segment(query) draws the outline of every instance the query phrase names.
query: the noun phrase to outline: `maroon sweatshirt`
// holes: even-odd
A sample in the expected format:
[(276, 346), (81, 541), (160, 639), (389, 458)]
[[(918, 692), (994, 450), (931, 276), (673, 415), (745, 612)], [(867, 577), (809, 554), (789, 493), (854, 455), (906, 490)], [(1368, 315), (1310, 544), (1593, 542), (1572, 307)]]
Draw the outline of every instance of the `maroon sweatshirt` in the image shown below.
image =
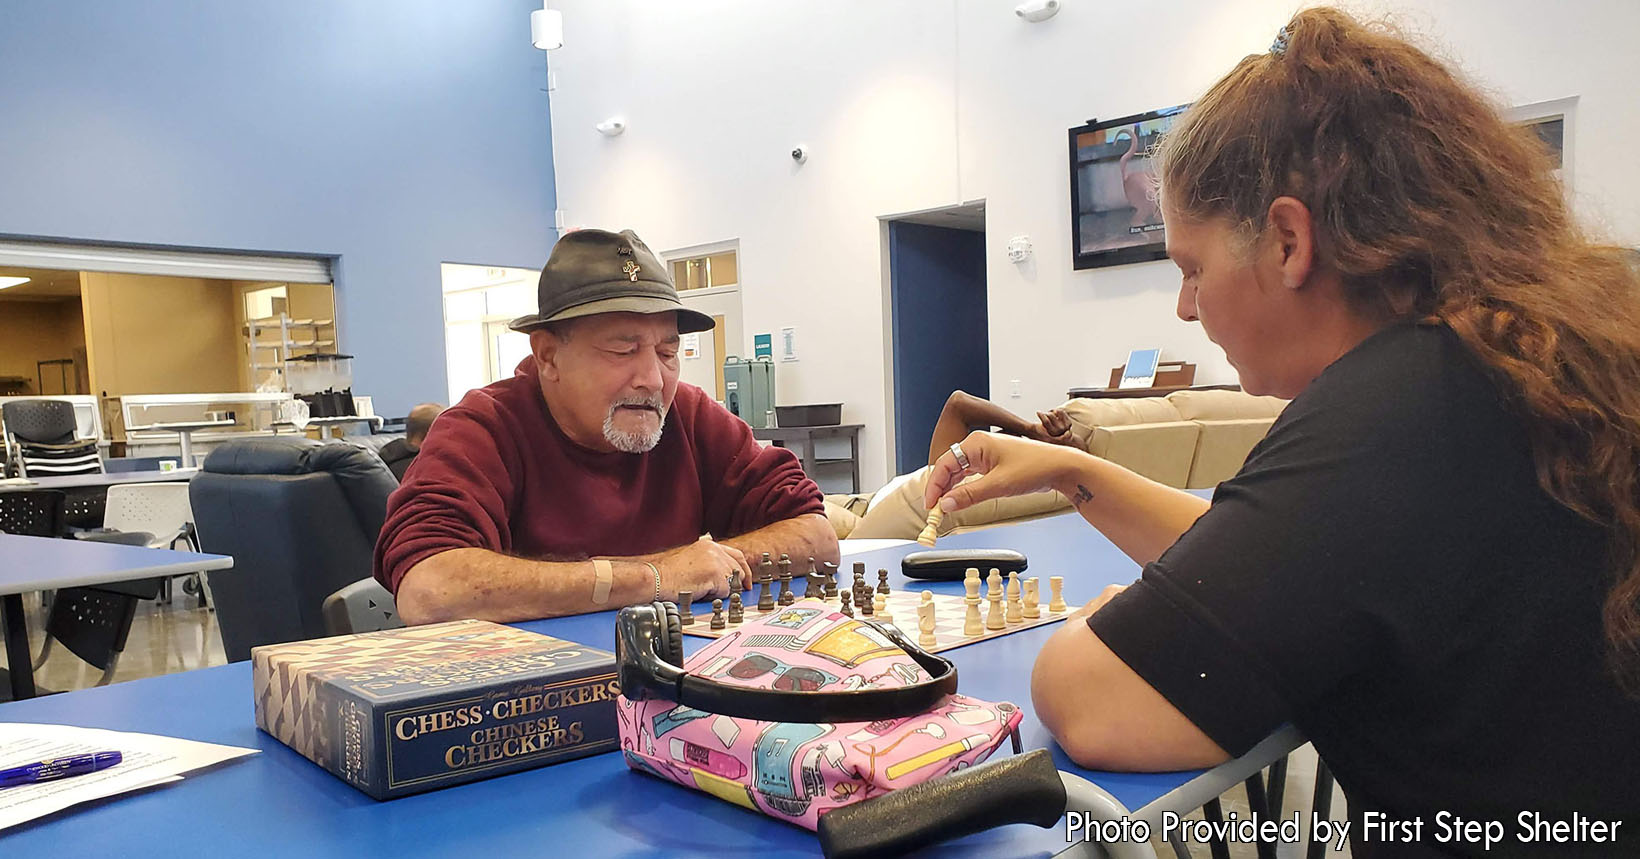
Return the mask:
[(469, 392), (460, 403), (440, 415), (400, 487), (389, 499), (386, 521), (376, 545), (373, 576), (394, 593), (406, 572), (423, 559), (450, 549), (476, 547), (530, 559), (575, 560), (596, 556), (634, 556), (691, 543), (705, 533), (726, 539), (802, 514), (823, 513), (821, 492), (788, 450), (757, 445), (748, 426), (695, 386), (680, 383), (657, 447), (644, 454), (594, 452), (574, 443), (561, 431), (542, 398), (534, 357), (521, 363), (514, 377)]

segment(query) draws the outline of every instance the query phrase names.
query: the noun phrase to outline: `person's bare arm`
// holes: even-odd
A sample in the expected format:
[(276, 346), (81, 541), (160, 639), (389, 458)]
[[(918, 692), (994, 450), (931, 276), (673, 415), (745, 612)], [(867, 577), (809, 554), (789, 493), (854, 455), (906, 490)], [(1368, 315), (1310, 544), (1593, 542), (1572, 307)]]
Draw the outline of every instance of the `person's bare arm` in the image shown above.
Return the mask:
[(741, 550), (754, 570), (764, 552), (768, 552), (776, 560), (784, 552), (794, 563), (794, 573), (799, 575), (808, 571), (795, 565), (812, 556), (819, 563), (828, 562), (837, 563), (840, 559), (840, 550), (835, 531), (823, 514), (811, 513), (776, 522), (762, 528), (721, 542)]
[(928, 462), (932, 464), (955, 442), (959, 442), (974, 429), (995, 427), (1008, 434), (1031, 437), (1036, 427), (1033, 423), (989, 401), (958, 390), (949, 396), (936, 423), (931, 440)]
[[(1082, 516), (1132, 559), (1142, 565), (1157, 559), (1210, 507), (1207, 499), (1164, 485), (1074, 447), (1052, 445), (989, 433), (974, 433), (960, 442), (971, 467), (963, 469), (949, 450), (931, 466), (924, 504), (945, 504), (947, 511), (962, 509), (980, 501), (1053, 489), (1069, 498)], [(967, 474), (982, 473), (981, 478), (956, 486)]]
[(1230, 756), (1110, 650), (1089, 628), (1085, 619), (1123, 588), (1113, 585), (1095, 600), (1070, 616), (1039, 653), (1032, 674), (1032, 698), (1036, 714), (1072, 759), (1084, 767), (1107, 770), (1158, 771), (1212, 767), (1227, 760)]
[(741, 571), (743, 587), (749, 587), (749, 568), (740, 549), (705, 539), (669, 551), (645, 556), (611, 558), (612, 580), (608, 601), (601, 605), (592, 602), (597, 573), (591, 560), (572, 562), (529, 561), (480, 548), (452, 549), (426, 558), (408, 570), (399, 584), (396, 599), (399, 616), (411, 625), (467, 618), (512, 622), (606, 610), (654, 600), (656, 575), (647, 564), (652, 562), (661, 575), (661, 599), (673, 600), (681, 589), (691, 590), (698, 598), (727, 596), (731, 572)]

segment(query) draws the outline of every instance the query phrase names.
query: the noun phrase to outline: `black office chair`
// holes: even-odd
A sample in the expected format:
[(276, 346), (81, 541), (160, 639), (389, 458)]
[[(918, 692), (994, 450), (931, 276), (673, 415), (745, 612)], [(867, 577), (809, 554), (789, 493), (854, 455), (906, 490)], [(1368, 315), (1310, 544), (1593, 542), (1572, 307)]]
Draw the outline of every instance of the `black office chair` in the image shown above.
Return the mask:
[[(38, 672), (49, 656), (57, 641), (83, 660), (104, 672), (96, 685), (106, 685), (111, 680), (132, 628), (138, 600), (156, 598), (162, 580), (149, 579), (87, 587), (64, 588), (46, 595), (48, 606), (44, 645), (32, 668)], [(55, 538), (66, 536), (65, 493), (53, 490), (0, 491), (0, 531), (18, 535)], [(144, 545), (151, 536), (144, 533), (98, 536), (101, 541)]]
[(17, 535), (43, 537), (61, 537), (66, 534), (65, 515), (65, 493), (55, 490), (15, 490), (0, 492), (0, 532)]
[(4, 423), (8, 459), (22, 476), (40, 476), (103, 473), (103, 467), (95, 439), (77, 439), (76, 434), (77, 423), (72, 402), (53, 399), (30, 399), (8, 402), (0, 407), (0, 417)]
[(386, 502), (397, 484), (378, 457), (353, 445), (288, 438), (229, 442), (213, 449), (190, 484), (190, 498), (202, 552), (234, 556), (234, 569), (207, 573), (228, 661), (247, 660), (253, 646), (323, 637), (327, 634), (323, 608), (327, 596), (370, 575), (374, 545), (385, 518)]

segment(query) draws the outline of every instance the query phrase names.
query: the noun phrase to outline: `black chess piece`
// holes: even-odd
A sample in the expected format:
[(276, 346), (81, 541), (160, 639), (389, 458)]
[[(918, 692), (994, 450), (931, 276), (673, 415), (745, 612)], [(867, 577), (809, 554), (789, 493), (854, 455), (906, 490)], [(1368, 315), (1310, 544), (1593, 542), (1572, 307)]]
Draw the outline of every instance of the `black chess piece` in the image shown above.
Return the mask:
[(680, 591), (677, 596), (677, 604), (679, 611), (679, 620), (681, 625), (686, 626), (691, 625), (695, 622), (695, 618), (692, 612), (692, 601), (693, 593), (689, 591)]
[(836, 597), (838, 593), (837, 580), (837, 565), (830, 562), (824, 562), (823, 568), (826, 579), (824, 590), (824, 597), (829, 600)]
[(731, 593), (729, 600), (727, 616), (730, 625), (737, 625), (743, 622), (744, 618), (743, 602), (739, 591)]
[(805, 577), (805, 598), (814, 598), (824, 600), (825, 596), (825, 581), (823, 576), (819, 573), (815, 571), (811, 571), (809, 575)]
[(710, 620), (710, 629), (715, 630), (722, 630), (726, 628), (726, 624), (723, 609), (723, 600), (716, 598), (713, 602), (713, 613)]
[(855, 600), (859, 607), (860, 612), (863, 617), (872, 617), (874, 613), (874, 603), (869, 588), (862, 588)]
[(877, 574), (878, 576), (878, 582), (876, 592), (886, 595), (890, 595), (892, 593), (888, 583), (889, 572), (885, 569), (879, 569)]
[(787, 554), (782, 553), (778, 564), (778, 568), (781, 575), (790, 575), (791, 566), (791, 562)]
[(759, 593), (757, 608), (761, 612), (767, 612), (773, 610), (775, 606), (775, 601), (772, 589), (773, 581), (771, 576), (763, 575), (758, 582)]
[(851, 604), (851, 594), (847, 591), (840, 592), (840, 612), (846, 616), (853, 617), (854, 613)]
[(779, 605), (784, 606), (792, 605), (796, 601), (796, 597), (791, 588), (792, 578), (789, 570), (783, 572), (780, 578), (780, 590), (777, 601)]

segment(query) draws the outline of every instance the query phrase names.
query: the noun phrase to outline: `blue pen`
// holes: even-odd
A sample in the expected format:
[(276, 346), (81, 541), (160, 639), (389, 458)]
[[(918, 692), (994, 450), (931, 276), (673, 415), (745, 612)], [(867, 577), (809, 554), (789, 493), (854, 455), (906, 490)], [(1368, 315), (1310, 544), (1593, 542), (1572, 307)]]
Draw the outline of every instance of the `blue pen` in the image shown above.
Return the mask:
[(104, 751), (54, 759), (0, 771), (0, 789), (30, 784), (103, 770), (121, 763), (123, 759), (122, 753), (118, 751)]

